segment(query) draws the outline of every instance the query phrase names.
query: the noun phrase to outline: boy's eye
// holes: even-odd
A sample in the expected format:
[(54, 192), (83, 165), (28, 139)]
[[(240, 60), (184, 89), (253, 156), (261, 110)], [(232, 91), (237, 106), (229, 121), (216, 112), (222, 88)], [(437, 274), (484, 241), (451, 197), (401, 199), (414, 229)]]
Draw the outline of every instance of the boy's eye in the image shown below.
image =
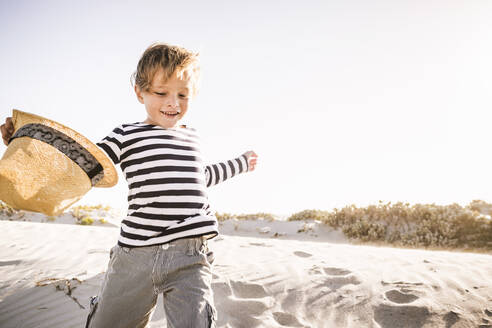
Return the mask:
[(167, 93), (155, 92), (155, 94), (161, 96), (165, 96), (166, 94)]
[(187, 98), (187, 95), (183, 94), (179, 94), (179, 97), (182, 98)]

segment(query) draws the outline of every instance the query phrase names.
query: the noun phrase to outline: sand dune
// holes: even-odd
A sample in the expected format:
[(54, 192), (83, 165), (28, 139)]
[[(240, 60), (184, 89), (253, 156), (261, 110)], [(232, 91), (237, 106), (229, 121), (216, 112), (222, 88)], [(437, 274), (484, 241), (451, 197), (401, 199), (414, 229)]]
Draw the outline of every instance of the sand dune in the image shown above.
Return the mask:
[[(213, 289), (217, 309), (219, 314), (218, 327), (376, 327), (387, 328), (410, 327), (492, 327), (492, 256), (488, 254), (417, 250), (351, 245), (337, 232), (311, 226), (302, 233), (297, 232), (299, 223), (251, 222), (230, 220), (221, 224), (223, 234), (209, 243), (215, 253)], [(88, 297), (98, 292), (107, 263), (109, 250), (117, 240), (118, 228), (49, 223), (0, 221), (0, 328), (55, 327), (83, 327), (88, 310)], [(149, 327), (166, 327), (161, 298)]]

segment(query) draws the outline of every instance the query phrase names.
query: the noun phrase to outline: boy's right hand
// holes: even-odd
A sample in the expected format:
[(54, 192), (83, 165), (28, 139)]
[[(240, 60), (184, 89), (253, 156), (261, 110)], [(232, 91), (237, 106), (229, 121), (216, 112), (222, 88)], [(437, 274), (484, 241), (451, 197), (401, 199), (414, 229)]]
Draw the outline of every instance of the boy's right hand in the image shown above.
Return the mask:
[(12, 136), (14, 132), (14, 126), (11, 117), (7, 117), (4, 124), (1, 125), (0, 128), (2, 136), (3, 141), (5, 145), (8, 145), (8, 142), (9, 140)]

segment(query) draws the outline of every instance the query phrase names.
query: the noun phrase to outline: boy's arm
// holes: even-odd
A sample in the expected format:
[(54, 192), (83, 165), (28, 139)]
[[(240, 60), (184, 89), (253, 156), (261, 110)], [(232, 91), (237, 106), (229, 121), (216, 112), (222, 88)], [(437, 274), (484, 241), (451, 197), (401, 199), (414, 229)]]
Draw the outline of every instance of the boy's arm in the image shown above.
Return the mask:
[(223, 162), (205, 166), (205, 170), (206, 180), (207, 187), (213, 186), (230, 178), (241, 173), (255, 170), (257, 154), (252, 151), (248, 151), (237, 158)]
[(103, 149), (106, 153), (111, 159), (115, 165), (119, 164), (122, 150), (122, 146), (123, 130), (119, 127), (117, 127), (107, 136), (103, 138), (100, 142), (96, 143), (96, 145)]
[[(122, 145), (120, 141), (124, 132), (118, 127), (112, 131), (109, 135), (99, 142), (95, 144), (103, 149), (111, 159), (116, 166), (120, 161), (120, 157)], [(0, 130), (4, 144), (8, 146), (8, 143), (13, 134), (14, 130), (14, 126), (11, 117), (7, 117), (4, 124), (0, 125)]]

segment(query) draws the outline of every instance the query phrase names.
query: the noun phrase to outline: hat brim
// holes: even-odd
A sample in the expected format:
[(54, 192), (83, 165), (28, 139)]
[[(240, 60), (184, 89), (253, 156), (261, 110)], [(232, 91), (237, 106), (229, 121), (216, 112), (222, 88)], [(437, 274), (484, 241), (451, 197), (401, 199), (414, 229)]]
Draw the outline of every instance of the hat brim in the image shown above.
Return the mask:
[(112, 187), (118, 182), (118, 175), (114, 165), (110, 158), (96, 145), (79, 133), (68, 127), (55, 121), (33, 114), (14, 109), (12, 118), (15, 130), (16, 131), (24, 125), (35, 123), (48, 126), (63, 133), (73, 139), (83, 147), (96, 158), (103, 168), (104, 175), (102, 179), (97, 182), (93, 187)]

